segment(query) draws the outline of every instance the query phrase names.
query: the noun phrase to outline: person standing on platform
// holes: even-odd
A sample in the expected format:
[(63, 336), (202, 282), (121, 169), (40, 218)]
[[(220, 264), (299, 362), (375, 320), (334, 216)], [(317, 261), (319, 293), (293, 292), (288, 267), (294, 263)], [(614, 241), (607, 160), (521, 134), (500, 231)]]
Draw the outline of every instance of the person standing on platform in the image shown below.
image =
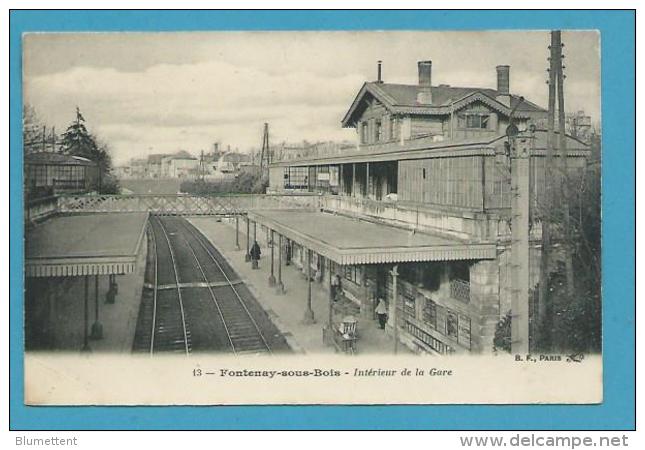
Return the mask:
[(254, 243), (250, 251), (251, 258), (252, 262), (252, 269), (258, 269), (259, 267), (258, 261), (259, 261), (261, 253), (260, 247), (257, 241), (254, 241)]
[(387, 307), (383, 298), (379, 298), (378, 301), (375, 311), (377, 315), (379, 323), (379, 327), (382, 329), (385, 329), (385, 325), (387, 320)]
[(331, 285), (332, 298), (334, 302), (338, 301), (341, 291), (341, 284), (340, 277), (338, 274), (334, 274), (332, 278)]
[(292, 244), (288, 239), (286, 246), (286, 261), (285, 265), (289, 266), (291, 264), (292, 254)]

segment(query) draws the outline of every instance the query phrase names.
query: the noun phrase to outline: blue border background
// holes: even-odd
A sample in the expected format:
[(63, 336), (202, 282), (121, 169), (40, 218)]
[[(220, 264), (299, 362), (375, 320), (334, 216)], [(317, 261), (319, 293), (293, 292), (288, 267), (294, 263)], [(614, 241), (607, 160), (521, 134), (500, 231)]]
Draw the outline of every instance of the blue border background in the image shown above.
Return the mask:
[[(632, 429), (635, 425), (635, 243), (635, 11), (229, 11), (12, 11), (10, 17), (10, 201), (10, 293), (11, 381), (10, 428), (16, 430), (45, 429), (187, 429), (462, 429), (586, 429), (591, 430)], [(23, 249), (21, 91), (21, 34), (31, 31), (307, 30), (504, 29), (558, 29), (597, 29), (601, 31), (602, 53), (603, 186), (603, 321), (604, 343), (604, 401), (602, 405), (460, 406), (252, 406), (228, 407), (26, 407), (23, 403)]]

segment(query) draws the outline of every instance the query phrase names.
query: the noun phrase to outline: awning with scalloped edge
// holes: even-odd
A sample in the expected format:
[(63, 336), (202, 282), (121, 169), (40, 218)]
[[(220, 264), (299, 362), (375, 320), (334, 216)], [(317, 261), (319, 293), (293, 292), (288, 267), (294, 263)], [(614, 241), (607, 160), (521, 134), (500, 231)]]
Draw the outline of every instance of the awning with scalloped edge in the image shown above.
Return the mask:
[(334, 214), (319, 212), (307, 212), (300, 210), (263, 210), (261, 211), (249, 211), (248, 218), (325, 257), (341, 265), (373, 264), (433, 261), (492, 259), (496, 258), (496, 246), (491, 243), (470, 243), (455, 239), (420, 233), (414, 233), (410, 231), (385, 225)]
[(137, 257), (144, 237), (148, 213), (123, 213), (119, 214), (95, 214), (54, 217), (27, 230), (25, 241), (25, 277), (60, 277), (94, 275), (118, 275), (131, 273), (136, 270)]

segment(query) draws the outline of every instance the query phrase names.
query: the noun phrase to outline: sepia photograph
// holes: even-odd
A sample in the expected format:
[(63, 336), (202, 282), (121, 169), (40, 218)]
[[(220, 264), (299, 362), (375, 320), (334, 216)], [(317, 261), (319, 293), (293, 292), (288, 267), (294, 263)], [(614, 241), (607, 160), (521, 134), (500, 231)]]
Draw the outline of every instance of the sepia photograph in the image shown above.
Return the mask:
[[(24, 204), (24, 334), (26, 403), (30, 404), (323, 403), (597, 403), (602, 401), (601, 114), (601, 33), (595, 30), (544, 30), (502, 31), (276, 31), (24, 33), (22, 39)], [(230, 392), (145, 397), (146, 386), (136, 384), (114, 396), (81, 380), (127, 379), (133, 367), (167, 377), (216, 378), (233, 383)], [(437, 377), (451, 378), (451, 389), (414, 390), (415, 383), (437, 383)], [(251, 377), (281, 379), (279, 389), (268, 394), (257, 381), (241, 382)], [(309, 376), (345, 386), (332, 392), (302, 380)], [(398, 384), (397, 390), (377, 394), (381, 382)], [(407, 366), (421, 381), (405, 383)], [(79, 385), (69, 380), (71, 367)]]

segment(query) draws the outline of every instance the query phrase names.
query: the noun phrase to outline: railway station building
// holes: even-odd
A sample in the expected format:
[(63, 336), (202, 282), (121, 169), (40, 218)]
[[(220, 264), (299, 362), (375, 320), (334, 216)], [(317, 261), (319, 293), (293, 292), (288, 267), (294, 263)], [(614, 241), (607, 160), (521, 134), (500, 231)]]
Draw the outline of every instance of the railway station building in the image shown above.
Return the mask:
[[(280, 253), (299, 266), (316, 273), (314, 285), (327, 290), (332, 274), (341, 274), (344, 297), (361, 317), (375, 319), (376, 299), (385, 298), (389, 308), (387, 331), (412, 350), (435, 354), (492, 353), (496, 324), (511, 308), (511, 210), (512, 196), (509, 155), (510, 138), (506, 135), (509, 125), (530, 142), (530, 200), (533, 211), (537, 211), (545, 191), (544, 163), (547, 145), (546, 110), (510, 92), (510, 66), (497, 66), (496, 88), (471, 88), (432, 84), (432, 62), (418, 62), (418, 85), (385, 84), (379, 72), (377, 81), (364, 83), (342, 120), (342, 126), (356, 130), (356, 146), (339, 152), (297, 152), (271, 163), (269, 173), (271, 193), (309, 192), (320, 196), (317, 210), (250, 211), (247, 218), (272, 234), (271, 242), (281, 241)], [(589, 149), (585, 143), (567, 135), (568, 170), (584, 172)], [(538, 280), (541, 234), (538, 217), (534, 217), (530, 233), (530, 284), (533, 288)]]

